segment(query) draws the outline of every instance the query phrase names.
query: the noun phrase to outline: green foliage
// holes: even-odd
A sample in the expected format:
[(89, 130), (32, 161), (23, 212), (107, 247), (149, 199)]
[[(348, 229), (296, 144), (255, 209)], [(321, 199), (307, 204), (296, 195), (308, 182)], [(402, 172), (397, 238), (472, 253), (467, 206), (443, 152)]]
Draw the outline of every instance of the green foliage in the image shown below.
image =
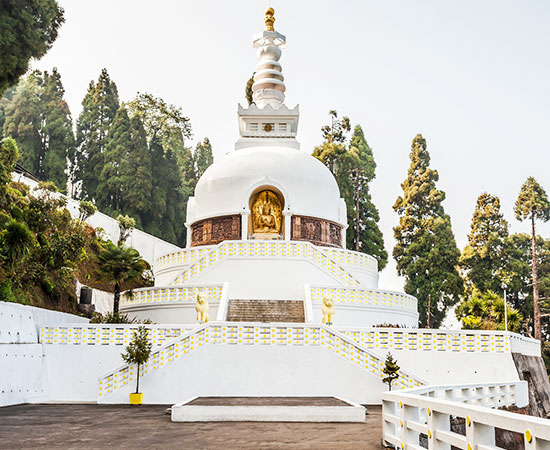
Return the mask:
[(129, 315), (117, 312), (108, 312), (104, 314), (94, 312), (91, 319), (90, 318), (90, 323), (103, 324), (134, 324), (139, 322), (134, 318), (130, 320)]
[(388, 353), (385, 360), (385, 364), (382, 372), (386, 375), (382, 380), (382, 382), (388, 384), (390, 392), (391, 390), (391, 386), (393, 381), (399, 378), (399, 373), (400, 368), (397, 364), (397, 362), (390, 353)]
[(459, 263), (464, 272), (464, 277), (467, 284), (468, 290), (475, 288), (483, 292), (490, 290), (499, 292), (505, 275), (507, 258), (505, 242), (508, 236), (508, 225), (500, 211), (500, 201), (498, 197), (483, 193), (478, 197), (471, 224), (471, 230), (468, 236), (468, 244), (464, 249), (460, 258)]
[(133, 218), (127, 215), (119, 215), (116, 219), (118, 223), (119, 229), (119, 234), (118, 245), (124, 244), (133, 229), (135, 228), (136, 222)]
[(139, 253), (134, 249), (121, 246), (116, 246), (111, 243), (107, 243), (106, 247), (99, 253), (98, 260), (98, 265), (96, 273), (98, 278), (111, 284), (114, 288), (114, 307), (113, 312), (118, 314), (119, 310), (120, 295), (121, 287), (124, 282), (137, 281), (142, 279), (147, 276), (146, 274), (150, 269), (150, 265), (140, 257)]
[(104, 166), (104, 155), (108, 141), (109, 128), (119, 107), (118, 91), (115, 83), (111, 80), (107, 70), (103, 69), (99, 77), (97, 84), (91, 81), (82, 103), (82, 111), (77, 122), (77, 132), (76, 139), (77, 147), (74, 158), (71, 162), (72, 172), (71, 177), (74, 182), (80, 182), (80, 192), (77, 193), (79, 198), (92, 201), (97, 199), (99, 178)]
[(336, 111), (330, 111), (331, 124), (322, 128), (325, 141), (313, 150), (313, 156), (317, 158), (327, 166), (334, 176), (338, 184), (340, 192), (346, 203), (348, 227), (346, 235), (346, 244), (347, 248), (363, 252), (376, 257), (380, 271), (386, 266), (388, 255), (384, 248), (383, 236), (378, 226), (379, 216), (378, 210), (372, 201), (369, 189), (369, 183), (374, 179), (376, 166), (372, 151), (366, 140), (362, 129), (358, 124), (355, 128), (349, 146), (346, 142), (347, 133), (351, 128), (349, 118), (345, 117), (339, 121)]
[(59, 27), (64, 21), (64, 11), (55, 0), (3, 0), (0, 10), (0, 28), (2, 35), (0, 42), (0, 94), (8, 87), (15, 84), (19, 78), (27, 71), (29, 60), (33, 58), (39, 58), (47, 52), (57, 37)]
[(4, 138), (0, 143), (0, 211), (8, 208), (11, 202), (11, 200), (9, 184), (11, 180), (11, 174), (18, 159), (19, 155), (18, 149), (15, 141), (11, 138)]
[(527, 219), (536, 219), (546, 221), (550, 220), (550, 203), (546, 193), (544, 190), (533, 177), (529, 177), (522, 186), (515, 204), (515, 210), (516, 219), (521, 221)]
[(137, 372), (136, 393), (139, 393), (139, 389), (140, 367), (148, 361), (152, 351), (152, 344), (148, 336), (148, 332), (147, 327), (141, 326), (135, 331), (134, 331), (132, 340), (125, 350), (127, 350), (121, 356), (126, 363), (137, 365)]
[(18, 222), (15, 220), (11, 220), (6, 225), (4, 229), (0, 234), (0, 240), (1, 256), (5, 259), (8, 269), (12, 270), (15, 269), (16, 265), (23, 263), (25, 258), (29, 255), (32, 248), (36, 243), (34, 236), (25, 223)]
[(534, 322), (534, 337), (540, 340), (542, 336), (541, 325), (541, 315), (539, 299), (539, 286), (536, 247), (535, 220), (542, 220), (546, 222), (550, 219), (550, 204), (546, 193), (533, 177), (529, 177), (523, 185), (515, 205), (515, 213), (518, 220), (530, 219), (531, 223), (531, 236), (532, 262), (531, 266), (532, 274)]
[(67, 159), (72, 157), (74, 150), (74, 136), (72, 126), (72, 118), (67, 104), (64, 99), (64, 90), (58, 70), (54, 68), (52, 73), (36, 71), (27, 76), (18, 84), (12, 100), (8, 102), (5, 111), (4, 134), (13, 137), (18, 143), (21, 154), (21, 165), (40, 179), (53, 181), (60, 189), (65, 189), (67, 182), (65, 171), (67, 167)]
[(79, 220), (84, 221), (85, 221), (91, 216), (97, 212), (98, 210), (94, 203), (89, 201), (83, 200), (79, 202)]
[(206, 136), (203, 141), (197, 144), (193, 157), (194, 166), (195, 172), (194, 176), (197, 181), (202, 175), (209, 166), (213, 163), (213, 159), (212, 148), (209, 140)]
[(435, 328), (440, 325), (450, 307), (458, 302), (463, 292), (463, 282), (456, 269), (460, 253), (457, 247), (451, 226), (450, 218), (444, 211), (442, 204), (445, 197), (444, 192), (435, 188), (439, 177), (437, 172), (429, 167), (430, 157), (426, 147), (426, 142), (421, 135), (417, 135), (413, 141), (410, 155), (411, 163), (407, 177), (402, 185), (403, 196), (398, 197), (393, 209), (400, 215), (400, 224), (393, 229), (396, 242), (393, 253), (396, 262), (398, 274), (406, 278), (405, 291), (418, 299), (421, 326), (427, 325), (428, 311), (428, 304), (431, 298), (430, 325)]
[[(457, 318), (460, 320), (464, 329), (501, 330), (505, 330), (505, 325), (504, 300), (494, 292), (489, 290), (483, 293), (474, 287), (470, 297), (459, 304), (455, 310)], [(508, 331), (521, 332), (523, 318), (520, 312), (508, 305), (507, 307), (508, 323)]]
[(252, 87), (254, 83), (254, 79), (255, 71), (246, 83), (245, 92), (245, 96), (249, 106), (253, 104), (255, 104), (253, 100), (253, 94)]

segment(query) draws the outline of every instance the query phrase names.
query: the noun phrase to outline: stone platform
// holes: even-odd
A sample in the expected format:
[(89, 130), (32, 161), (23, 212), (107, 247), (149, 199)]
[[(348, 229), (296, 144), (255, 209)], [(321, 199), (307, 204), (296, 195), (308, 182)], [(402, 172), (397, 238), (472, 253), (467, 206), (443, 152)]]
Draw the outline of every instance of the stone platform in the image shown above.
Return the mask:
[(365, 422), (365, 408), (360, 405), (334, 397), (197, 397), (172, 406), (172, 422), (209, 422), (232, 421), (283, 422)]

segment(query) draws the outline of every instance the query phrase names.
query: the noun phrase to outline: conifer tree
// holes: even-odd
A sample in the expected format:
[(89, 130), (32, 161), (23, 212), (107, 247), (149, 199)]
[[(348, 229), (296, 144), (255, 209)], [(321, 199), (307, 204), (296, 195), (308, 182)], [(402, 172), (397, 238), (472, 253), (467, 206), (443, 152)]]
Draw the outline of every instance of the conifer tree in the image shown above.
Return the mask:
[(206, 169), (213, 163), (213, 159), (212, 148), (209, 140), (206, 136), (203, 141), (197, 144), (194, 154), (194, 164), (196, 182), (200, 178)]
[(138, 227), (143, 228), (143, 222), (147, 221), (147, 217), (151, 208), (151, 194), (153, 187), (151, 159), (146, 138), (145, 130), (139, 117), (135, 116), (130, 119), (130, 137), (128, 151), (128, 155), (121, 165), (121, 176), (123, 195), (123, 202), (122, 209), (124, 213), (129, 215), (135, 219)]
[(130, 121), (125, 107), (122, 104), (117, 111), (112, 124), (109, 130), (107, 144), (105, 148), (104, 159), (104, 165), (98, 180), (97, 197), (97, 204), (102, 211), (108, 214), (115, 214), (122, 211), (124, 200), (125, 189), (124, 182), (122, 175), (122, 168), (127, 163), (127, 159), (133, 156), (129, 154), (130, 144)]
[(465, 272), (464, 277), (469, 288), (475, 287), (482, 292), (490, 290), (500, 293), (503, 273), (506, 263), (506, 253), (505, 242), (508, 235), (508, 225), (500, 211), (500, 198), (487, 193), (482, 193), (478, 198), (472, 220), (470, 233), (468, 237), (468, 244), (464, 249), (460, 258), (460, 266)]
[(374, 256), (378, 259), (379, 270), (383, 269), (387, 263), (388, 255), (384, 247), (383, 235), (378, 226), (380, 218), (378, 210), (374, 204), (369, 189), (369, 184), (375, 177), (376, 165), (372, 150), (366, 140), (361, 125), (356, 125), (350, 143), (350, 150), (356, 149), (358, 158), (354, 159), (357, 163), (350, 173), (352, 189), (352, 196), (348, 195), (353, 201), (353, 206), (347, 210), (348, 218), (347, 247)]
[(5, 111), (4, 134), (11, 136), (17, 141), (21, 150), (21, 165), (39, 178), (54, 182), (60, 189), (65, 189), (67, 182), (66, 170), (67, 166), (67, 158), (73, 154), (74, 148), (74, 136), (72, 128), (72, 118), (67, 104), (64, 98), (64, 90), (58, 70), (54, 68), (52, 73), (35, 71), (23, 79), (18, 85), (12, 101), (8, 103)]
[(74, 182), (81, 182), (80, 191), (77, 196), (82, 199), (92, 200), (96, 199), (100, 175), (104, 165), (104, 154), (108, 140), (108, 131), (111, 124), (119, 107), (118, 91), (116, 85), (110, 78), (107, 70), (103, 69), (99, 77), (97, 84), (91, 81), (82, 103), (83, 108), (77, 122), (77, 147), (75, 158), (72, 162), (72, 177)]
[(348, 145), (347, 134), (351, 129), (349, 118), (345, 117), (338, 119), (337, 111), (330, 111), (331, 123), (323, 127), (322, 131), (325, 141), (313, 150), (313, 155), (326, 165), (334, 176), (338, 184), (340, 192), (346, 203), (348, 227), (346, 235), (346, 246), (350, 249), (363, 252), (376, 257), (380, 271), (386, 266), (388, 256), (384, 247), (383, 236), (378, 226), (379, 213), (373, 202), (369, 189), (369, 183), (374, 179), (376, 166), (372, 151), (366, 140), (362, 128), (357, 125)]
[(389, 352), (386, 357), (383, 372), (386, 376), (382, 379), (383, 383), (387, 383), (389, 387), (389, 391), (391, 391), (391, 386), (394, 380), (399, 379), (399, 373), (400, 367), (397, 362)]
[(535, 339), (541, 339), (541, 316), (539, 300), (539, 287), (536, 246), (535, 220), (539, 220), (546, 221), (550, 220), (550, 203), (544, 190), (532, 176), (528, 178), (522, 187), (515, 205), (515, 213), (517, 220), (522, 220), (529, 219), (531, 222), (531, 243), (532, 261), (531, 265), (532, 271), (533, 297), (534, 319), (534, 335)]
[[(430, 326), (438, 327), (444, 318), (448, 309), (458, 302), (463, 290), (463, 283), (456, 268), (460, 254), (452, 231), (450, 218), (444, 211), (442, 204), (446, 194), (435, 186), (439, 178), (438, 171), (429, 168), (430, 156), (427, 150), (425, 139), (419, 134), (414, 138), (410, 155), (411, 163), (407, 177), (402, 185), (403, 196), (398, 197), (393, 209), (400, 215), (399, 225), (394, 228), (394, 235), (397, 242), (393, 252), (397, 265), (398, 274), (405, 277), (405, 291), (418, 299), (420, 322), (424, 327), (428, 322), (428, 313), (430, 314)], [(428, 303), (432, 304), (429, 312)]]
[(2, 36), (0, 43), (0, 96), (8, 86), (14, 85), (27, 70), (30, 58), (39, 58), (47, 52), (57, 37), (59, 27), (64, 21), (64, 11), (55, 0), (43, 0), (39, 1), (3, 0), (0, 9), (0, 28)]

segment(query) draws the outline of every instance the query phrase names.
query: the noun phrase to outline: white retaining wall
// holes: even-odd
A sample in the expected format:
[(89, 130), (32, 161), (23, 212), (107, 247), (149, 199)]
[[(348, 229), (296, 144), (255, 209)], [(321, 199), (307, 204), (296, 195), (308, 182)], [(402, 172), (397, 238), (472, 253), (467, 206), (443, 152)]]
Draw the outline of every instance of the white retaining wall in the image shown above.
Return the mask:
[(14, 303), (0, 302), (0, 406), (44, 400), (49, 398), (48, 381), (43, 346), (39, 342), (39, 328), (48, 323), (87, 323), (88, 319), (73, 315)]

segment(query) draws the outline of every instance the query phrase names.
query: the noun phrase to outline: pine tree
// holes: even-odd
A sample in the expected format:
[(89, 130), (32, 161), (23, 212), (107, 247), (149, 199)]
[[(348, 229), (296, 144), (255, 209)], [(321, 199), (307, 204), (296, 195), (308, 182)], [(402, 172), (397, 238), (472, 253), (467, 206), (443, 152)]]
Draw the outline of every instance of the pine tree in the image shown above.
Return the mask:
[(197, 144), (193, 157), (194, 161), (195, 176), (196, 182), (200, 178), (206, 169), (213, 163), (213, 159), (212, 148), (209, 140), (206, 136), (203, 141)]
[(490, 290), (500, 293), (503, 273), (506, 263), (506, 256), (505, 241), (508, 236), (508, 224), (500, 211), (500, 198), (484, 192), (478, 197), (471, 224), (471, 230), (468, 236), (468, 244), (464, 249), (460, 258), (460, 266), (465, 271), (464, 278), (469, 288), (475, 287), (482, 292)]
[(10, 86), (14, 85), (27, 70), (30, 58), (39, 58), (47, 52), (57, 37), (59, 27), (64, 21), (64, 11), (55, 0), (29, 1), (23, 2), (19, 0), (3, 0), (0, 10), (0, 28), (2, 35), (0, 42), (0, 95)]
[(117, 111), (109, 132), (104, 154), (104, 164), (99, 179), (97, 190), (97, 204), (102, 211), (108, 214), (114, 215), (122, 211), (124, 200), (124, 188), (122, 176), (122, 168), (126, 163), (128, 158), (133, 157), (129, 154), (130, 144), (130, 121), (125, 106), (121, 105)]
[(108, 131), (111, 124), (119, 107), (118, 91), (115, 84), (110, 78), (106, 69), (103, 69), (96, 85), (92, 80), (82, 103), (83, 109), (77, 121), (77, 150), (75, 154), (75, 158), (72, 162), (72, 172), (73, 184), (80, 183), (80, 191), (77, 196), (82, 199), (96, 200), (99, 178), (104, 166), (104, 154), (108, 140)]
[(386, 267), (388, 256), (384, 247), (383, 236), (378, 226), (379, 213), (372, 200), (369, 189), (369, 183), (374, 179), (376, 166), (372, 151), (366, 140), (362, 128), (357, 124), (348, 146), (347, 139), (347, 133), (351, 130), (349, 118), (345, 117), (338, 119), (337, 111), (330, 111), (331, 124), (324, 126), (322, 130), (325, 141), (313, 150), (313, 156), (317, 158), (327, 166), (334, 176), (338, 184), (340, 192), (346, 203), (347, 211), (348, 230), (346, 234), (346, 248), (366, 253), (375, 256), (378, 260), (379, 271)]
[(21, 151), (21, 159), (20, 164), (36, 176), (44, 180), (53, 181), (60, 189), (65, 189), (67, 182), (66, 170), (68, 157), (74, 151), (74, 136), (72, 128), (72, 118), (67, 104), (64, 98), (64, 90), (58, 71), (54, 68), (53, 73), (35, 71), (23, 79), (18, 85), (13, 99), (6, 107), (5, 111), (4, 134), (11, 136), (17, 141)]
[(132, 117), (130, 120), (130, 137), (127, 157), (121, 163), (121, 176), (123, 195), (122, 211), (135, 219), (138, 227), (143, 229), (143, 223), (146, 222), (151, 209), (151, 194), (153, 187), (151, 158), (147, 144), (145, 130), (139, 117)]
[(393, 209), (400, 215), (399, 225), (394, 228), (394, 235), (397, 242), (393, 252), (397, 265), (398, 274), (406, 278), (405, 291), (418, 299), (420, 322), (424, 327), (428, 322), (428, 302), (431, 306), (429, 325), (435, 327), (440, 325), (450, 307), (458, 302), (463, 292), (463, 283), (456, 269), (460, 254), (452, 231), (450, 218), (444, 211), (442, 203), (445, 198), (444, 192), (435, 188), (439, 177), (438, 172), (429, 167), (430, 159), (425, 140), (421, 135), (417, 135), (413, 141), (410, 155), (411, 163), (406, 180), (402, 183), (403, 196), (398, 197)]
[(41, 175), (41, 164), (43, 159), (42, 148), (41, 150), (42, 139), (40, 134), (41, 122), (40, 100), (41, 94), (41, 74), (38, 72), (33, 72), (26, 77), (17, 85), (13, 99), (7, 106), (5, 112), (5, 118), (3, 134), (16, 140), (19, 150), (20, 158), (18, 162), (24, 168), (38, 177)]
[(379, 271), (383, 269), (387, 263), (388, 255), (384, 247), (383, 235), (378, 226), (380, 218), (378, 210), (372, 201), (369, 189), (369, 184), (375, 177), (376, 165), (372, 151), (365, 138), (361, 125), (356, 125), (350, 143), (350, 150), (357, 149), (357, 164), (349, 174), (351, 178), (353, 207), (347, 209), (349, 229), (346, 236), (348, 248), (375, 256), (378, 260)]
[(535, 220), (539, 220), (546, 221), (550, 220), (550, 204), (546, 193), (533, 177), (529, 177), (522, 187), (515, 205), (515, 213), (517, 220), (522, 220), (529, 219), (531, 222), (531, 242), (532, 262), (531, 266), (532, 270), (533, 297), (534, 319), (534, 335), (535, 339), (541, 339), (541, 316), (539, 300), (539, 285), (537, 264), (536, 243)]
[(74, 157), (75, 138), (74, 138), (72, 117), (68, 105), (64, 99), (64, 90), (59, 73), (55, 67), (51, 74), (44, 72), (44, 80), (41, 107), (44, 129), (45, 143), (47, 147), (44, 152), (43, 169), (43, 178), (49, 181), (53, 181), (60, 189), (65, 190), (67, 183), (67, 177), (66, 173), (67, 165), (67, 160)]
[(400, 367), (397, 362), (390, 353), (388, 353), (385, 360), (385, 364), (382, 372), (386, 375), (382, 380), (382, 382), (388, 384), (390, 392), (391, 390), (391, 386), (393, 381), (399, 378), (399, 373)]

